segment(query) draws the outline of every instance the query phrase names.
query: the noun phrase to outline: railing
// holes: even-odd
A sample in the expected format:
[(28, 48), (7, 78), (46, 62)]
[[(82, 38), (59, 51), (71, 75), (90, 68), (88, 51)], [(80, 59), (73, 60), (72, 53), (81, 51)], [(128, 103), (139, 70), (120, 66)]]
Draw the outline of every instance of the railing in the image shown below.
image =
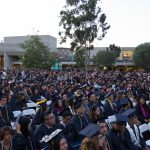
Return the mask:
[(134, 65), (134, 61), (133, 60), (129, 60), (125, 59), (123, 60), (116, 60), (115, 63), (116, 66), (133, 66)]

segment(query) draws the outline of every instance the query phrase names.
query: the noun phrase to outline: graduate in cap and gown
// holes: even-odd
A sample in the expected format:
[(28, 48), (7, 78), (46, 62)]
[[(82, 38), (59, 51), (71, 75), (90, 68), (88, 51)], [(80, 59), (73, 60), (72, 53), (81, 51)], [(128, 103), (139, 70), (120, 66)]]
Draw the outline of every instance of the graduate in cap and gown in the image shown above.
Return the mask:
[(28, 100), (24, 92), (25, 91), (20, 91), (18, 92), (17, 101), (16, 99), (15, 104), (16, 108), (14, 109), (22, 111), (23, 110), (27, 108), (26, 102), (27, 104), (28, 102)]
[(99, 121), (103, 116), (102, 112), (97, 104), (96, 106), (92, 107), (90, 111), (90, 113), (91, 121), (96, 124), (99, 122)]
[(0, 150), (26, 150), (25, 140), (20, 131), (20, 126), (18, 123), (16, 127), (16, 132), (13, 131), (9, 126), (5, 126), (0, 129)]
[(128, 108), (129, 110), (130, 105), (129, 104), (129, 100), (126, 98), (125, 98), (121, 100), (120, 103), (121, 108), (119, 112), (119, 114), (121, 114), (127, 110)]
[(101, 107), (95, 93), (91, 93), (90, 96), (90, 100), (88, 104), (89, 108), (90, 109), (95, 106), (97, 105), (97, 107), (98, 105), (100, 109)]
[(57, 129), (61, 129), (59, 125), (57, 123), (56, 125), (55, 116), (51, 111), (47, 110), (49, 111), (44, 112), (43, 117), (43, 123), (37, 127), (34, 133), (35, 143), (36, 141), (36, 149), (39, 150), (43, 149), (44, 147), (48, 147), (50, 150), (51, 146), (49, 143), (45, 142), (42, 141), (42, 139), (45, 135), (49, 135)]
[(104, 136), (100, 134), (99, 129), (100, 131), (100, 127), (92, 123), (90, 124), (78, 133), (84, 136), (85, 137), (82, 141), (80, 148), (80, 150), (109, 150), (109, 148), (108, 148), (106, 143), (105, 140)]
[(65, 137), (66, 136), (64, 136), (61, 134), (60, 134), (57, 136), (56, 137), (54, 140), (54, 150), (70, 150), (69, 145)]
[(76, 115), (74, 116), (73, 117), (71, 121), (71, 123), (73, 126), (78, 139), (78, 140), (82, 140), (83, 137), (80, 135), (79, 136), (79, 132), (87, 126), (90, 122), (90, 120), (88, 116), (86, 115), (85, 114), (85, 109), (82, 104), (82, 102), (78, 101), (75, 105)]
[(70, 122), (72, 117), (72, 115), (69, 109), (65, 108), (67, 109), (62, 110), (60, 114), (58, 114), (62, 117), (62, 121), (60, 123), (60, 128), (61, 128), (64, 135), (69, 144), (71, 144), (72, 140), (73, 141), (75, 137), (74, 133), (75, 135), (74, 131), (73, 126)]
[(32, 145), (31, 147), (32, 143), (29, 143), (32, 141), (28, 142), (27, 143), (28, 139), (28, 138), (23, 136), (24, 132), (23, 134), (21, 127), (22, 128), (19, 123), (17, 123), (15, 129), (15, 131), (11, 130), (13, 129), (7, 126), (2, 127), (0, 130), (0, 150), (36, 150)]
[(45, 143), (48, 143), (48, 145), (42, 148), (44, 149), (41, 150), (69, 150), (69, 147), (66, 139), (61, 133), (61, 129), (57, 129), (55, 130), (50, 134), (43, 137), (41, 141)]
[(113, 94), (111, 93), (109, 93), (105, 95), (105, 99), (104, 110), (105, 115), (108, 116), (114, 115), (116, 113), (115, 109), (116, 111), (116, 107), (114, 103)]
[(115, 103), (117, 106), (117, 111), (119, 112), (121, 108), (121, 101), (125, 99), (125, 91), (123, 90), (118, 90), (117, 95), (117, 97)]
[(150, 107), (149, 109), (146, 103), (146, 99), (144, 95), (140, 95), (137, 100), (136, 111), (137, 109), (137, 116), (138, 118), (141, 123), (149, 123), (150, 121)]
[(100, 131), (99, 129), (100, 134), (104, 137), (106, 145), (107, 145), (107, 149), (110, 150), (110, 146), (107, 135), (108, 133), (108, 126), (106, 122), (107, 117), (106, 119), (106, 117), (101, 117), (103, 118), (100, 118), (98, 122), (98, 126), (100, 127)]
[(140, 131), (137, 125), (136, 125), (138, 121), (135, 111), (135, 109), (129, 109), (127, 110), (122, 114), (128, 116), (129, 120), (128, 118), (128, 122), (126, 126), (127, 129), (130, 134), (130, 139), (131, 137), (132, 142), (136, 148), (137, 149), (139, 150), (146, 149), (146, 144), (143, 138), (141, 137), (140, 132)]
[(32, 130), (29, 126), (30, 122), (31, 122), (30, 118), (25, 116), (21, 116), (19, 120), (20, 130), (21, 133), (24, 138), (26, 150), (36, 150), (35, 143), (33, 135)]
[(126, 115), (118, 114), (117, 113), (116, 118), (113, 123), (112, 128), (109, 130), (108, 134), (107, 138), (108, 136), (109, 145), (110, 143), (111, 150), (138, 150), (134, 145), (130, 137), (130, 135), (128, 131), (126, 129), (126, 122), (128, 119), (128, 117)]
[(12, 122), (15, 121), (14, 115), (13, 114), (10, 108), (9, 107), (8, 105), (7, 107), (7, 99), (5, 94), (1, 94), (0, 97), (0, 127), (2, 127), (6, 125), (8, 126), (12, 126), (10, 124), (11, 120)]

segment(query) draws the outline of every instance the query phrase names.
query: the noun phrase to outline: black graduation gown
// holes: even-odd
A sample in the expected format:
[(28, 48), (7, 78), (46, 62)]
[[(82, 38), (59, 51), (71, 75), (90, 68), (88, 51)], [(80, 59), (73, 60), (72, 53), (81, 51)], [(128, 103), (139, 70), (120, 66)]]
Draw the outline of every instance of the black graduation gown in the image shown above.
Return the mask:
[(65, 126), (66, 125), (60, 124), (60, 128), (61, 128), (64, 135), (69, 145), (73, 142), (75, 141), (75, 133), (73, 132), (75, 132), (72, 124), (69, 123), (69, 124)]
[[(146, 122), (144, 120), (146, 119), (150, 119), (150, 115), (149, 114), (146, 118), (143, 114), (142, 115), (141, 109), (139, 105), (135, 105), (137, 106), (135, 107), (137, 111), (136, 110), (137, 116), (138, 118), (141, 123), (144, 124)], [(147, 109), (148, 113), (150, 114), (150, 110), (149, 110), (148, 106), (144, 109)]]
[(0, 127), (2, 127), (6, 125), (11, 126), (10, 121), (13, 121), (11, 122), (15, 121), (14, 115), (13, 114), (11, 110), (8, 106), (0, 106)]
[(138, 150), (140, 149), (136, 146), (134, 144), (131, 140), (130, 134), (129, 133), (127, 129), (125, 129), (124, 135), (123, 139), (121, 136), (118, 131), (117, 131), (113, 129), (111, 129), (108, 134), (108, 140), (110, 144), (111, 150)]
[(40, 124), (42, 125), (39, 125), (35, 131), (34, 136), (36, 144), (36, 148), (37, 150), (41, 150), (42, 148), (46, 148), (46, 147), (50, 149), (50, 144), (49, 143), (41, 142), (40, 142), (45, 135), (49, 135), (53, 132), (58, 129), (61, 129), (59, 125), (57, 124), (54, 125), (50, 128), (49, 128), (44, 124)]
[(16, 110), (20, 110), (21, 112), (24, 108), (28, 108), (27, 107), (26, 103), (29, 102), (25, 99), (23, 100), (19, 101), (21, 100), (17, 100), (15, 101), (16, 109)]
[[(23, 134), (19, 134), (17, 133), (13, 136), (12, 143), (10, 150), (36, 150), (36, 149), (29, 147), (28, 143), (26, 143), (26, 139), (21, 135)], [(0, 142), (0, 150), (3, 150), (2, 144)]]
[(43, 113), (41, 110), (38, 110), (33, 118), (32, 123), (31, 121), (32, 132), (34, 132), (36, 128), (36, 126), (41, 124), (42, 123), (42, 119)]
[(73, 125), (75, 132), (76, 136), (77, 134), (77, 139), (80, 140), (82, 140), (83, 136), (79, 135), (79, 132), (83, 129), (90, 123), (90, 118), (89, 120), (88, 116), (85, 115), (82, 117), (77, 114), (72, 118), (71, 124)]
[(106, 103), (104, 105), (104, 111), (106, 112), (104, 112), (106, 116), (110, 116), (115, 114), (115, 106), (113, 104), (113, 108), (111, 107), (109, 102), (107, 100)]

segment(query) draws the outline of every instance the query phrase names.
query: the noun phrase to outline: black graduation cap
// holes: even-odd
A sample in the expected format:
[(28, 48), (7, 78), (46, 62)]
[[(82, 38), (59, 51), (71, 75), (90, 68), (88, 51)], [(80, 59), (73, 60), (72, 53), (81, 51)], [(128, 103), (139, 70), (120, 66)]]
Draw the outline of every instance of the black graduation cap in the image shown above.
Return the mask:
[(144, 94), (140, 94), (139, 96), (138, 94), (138, 99), (142, 99), (142, 97), (145, 101), (146, 99), (146, 95)]
[(4, 93), (0, 93), (0, 100), (4, 98), (6, 98), (6, 94)]
[(128, 98), (124, 98), (126, 99), (122, 99), (120, 102), (120, 105), (127, 105), (129, 101), (128, 102)]
[(64, 109), (58, 114), (63, 117), (72, 116), (71, 112), (70, 112), (69, 108), (65, 108), (67, 109)]
[(100, 94), (97, 90), (95, 93), (96, 96), (100, 96)]
[(135, 109), (129, 109), (127, 110), (121, 114), (124, 115), (125, 115), (129, 117), (130, 118), (131, 118), (136, 116)]
[(84, 136), (87, 137), (92, 137), (100, 134), (99, 129), (100, 131), (100, 127), (92, 123), (90, 124), (82, 130), (79, 132), (79, 134)]
[(109, 119), (106, 117), (102, 117), (98, 119), (100, 120), (97, 122), (102, 123), (106, 123), (106, 119)]
[(21, 95), (25, 95), (25, 92), (23, 91), (19, 91), (18, 94)]
[(21, 116), (19, 120), (19, 124), (21, 125), (26, 124), (27, 126), (30, 122), (31, 121), (29, 117)]
[(124, 90), (120, 90), (119, 89), (118, 94), (124, 94), (126, 92)]
[(75, 109), (77, 109), (81, 107), (82, 103), (81, 101), (77, 101), (75, 104)]
[(117, 114), (115, 115), (116, 119), (116, 123), (121, 124), (125, 124), (128, 120), (128, 116), (126, 115), (121, 114)]

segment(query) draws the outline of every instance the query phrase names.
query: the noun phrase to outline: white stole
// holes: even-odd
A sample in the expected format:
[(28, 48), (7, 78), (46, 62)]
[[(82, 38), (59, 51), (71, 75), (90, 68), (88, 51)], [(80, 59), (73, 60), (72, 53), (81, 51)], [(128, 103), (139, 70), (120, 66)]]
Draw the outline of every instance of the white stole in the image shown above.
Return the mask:
[(130, 134), (131, 139), (134, 144), (135, 145), (139, 147), (141, 147), (140, 142), (140, 134), (137, 126), (134, 124), (134, 127), (135, 133), (128, 123), (127, 124), (126, 128), (127, 128)]

